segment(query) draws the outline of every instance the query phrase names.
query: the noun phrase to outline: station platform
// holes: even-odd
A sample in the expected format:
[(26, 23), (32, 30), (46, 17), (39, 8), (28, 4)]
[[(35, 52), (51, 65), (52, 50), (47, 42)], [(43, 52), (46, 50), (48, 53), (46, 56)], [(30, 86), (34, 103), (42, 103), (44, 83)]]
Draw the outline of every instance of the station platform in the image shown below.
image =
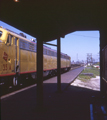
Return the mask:
[(100, 97), (100, 93), (99, 91), (95, 91), (84, 88), (77, 87), (70, 84), (78, 75), (83, 69), (83, 67), (81, 67), (74, 70), (70, 70), (70, 71), (61, 75), (61, 87), (62, 91), (61, 93), (57, 93), (57, 77), (54, 77), (47, 80), (43, 82), (44, 103), (44, 106), (42, 111), (38, 111), (37, 106), (36, 85), (33, 86), (19, 92), (13, 93), (12, 95), (5, 97), (1, 99), (1, 120), (90, 120), (90, 104), (91, 104), (93, 99), (92, 96)]

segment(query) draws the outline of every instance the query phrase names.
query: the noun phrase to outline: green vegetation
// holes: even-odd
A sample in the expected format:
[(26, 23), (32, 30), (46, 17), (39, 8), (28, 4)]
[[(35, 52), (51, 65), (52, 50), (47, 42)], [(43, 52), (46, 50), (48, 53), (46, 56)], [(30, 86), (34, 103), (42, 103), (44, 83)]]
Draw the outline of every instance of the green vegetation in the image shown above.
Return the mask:
[(98, 62), (94, 65), (100, 65), (100, 62)]
[(98, 68), (91, 67), (88, 67), (84, 68), (84, 69), (78, 77), (78, 79), (79, 79), (85, 82), (88, 80), (92, 79), (90, 78), (95, 78), (95, 77), (100, 75), (100, 72)]

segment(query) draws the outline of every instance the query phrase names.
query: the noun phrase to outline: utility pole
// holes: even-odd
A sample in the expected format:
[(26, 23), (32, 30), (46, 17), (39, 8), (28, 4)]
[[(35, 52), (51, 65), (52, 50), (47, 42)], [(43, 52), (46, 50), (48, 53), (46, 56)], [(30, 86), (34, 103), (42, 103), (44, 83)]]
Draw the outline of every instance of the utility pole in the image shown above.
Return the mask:
[(93, 62), (92, 57), (92, 53), (87, 53), (87, 66), (88, 64), (92, 65)]
[(78, 57), (78, 52), (77, 55), (77, 64), (79, 62)]

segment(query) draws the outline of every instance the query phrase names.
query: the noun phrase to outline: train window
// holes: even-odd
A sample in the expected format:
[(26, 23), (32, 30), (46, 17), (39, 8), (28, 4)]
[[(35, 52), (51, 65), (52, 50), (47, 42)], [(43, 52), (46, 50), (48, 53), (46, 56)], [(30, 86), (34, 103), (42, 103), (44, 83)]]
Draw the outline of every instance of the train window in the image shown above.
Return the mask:
[(13, 36), (12, 35), (8, 35), (7, 42), (6, 44), (9, 45), (11, 45)]
[(49, 55), (51, 55), (51, 51), (49, 49)]
[(50, 55), (53, 56), (53, 51), (50, 51)]
[(8, 35), (7, 42), (8, 44), (9, 42), (9, 37)]
[(50, 51), (48, 49), (47, 51), (47, 55), (49, 55)]
[(0, 31), (0, 38), (2, 35), (2, 31)]
[(50, 55), (53, 56), (53, 51), (50, 51)]
[(45, 54), (45, 49), (43, 47), (43, 54)]
[(55, 51), (55, 57), (57, 57), (57, 53)]
[(43, 54), (45, 54), (45, 48), (43, 48)]
[(52, 56), (54, 56), (54, 52), (52, 50)]
[(48, 51), (50, 50), (47, 50), (47, 54), (48, 56)]
[(62, 55), (62, 58), (64, 58), (64, 55)]
[(50, 51), (50, 55), (53, 56), (53, 51)]
[(45, 53), (47, 56), (47, 49), (45, 49)]
[(45, 49), (45, 55), (47, 55), (47, 49)]
[(51, 50), (49, 55), (52, 56), (52, 52)]
[(55, 52), (53, 50), (53, 56), (55, 56)]
[[(34, 51), (35, 47), (34, 44), (30, 43), (29, 44), (29, 49), (30, 51)], [(27, 47), (27, 42), (26, 45)]]
[(54, 50), (53, 52), (53, 57), (54, 55)]
[(54, 53), (54, 58), (55, 56), (55, 51)]
[(48, 55), (50, 55), (50, 50), (48, 50)]
[(15, 45), (17, 45), (17, 39), (19, 38), (15, 38)]

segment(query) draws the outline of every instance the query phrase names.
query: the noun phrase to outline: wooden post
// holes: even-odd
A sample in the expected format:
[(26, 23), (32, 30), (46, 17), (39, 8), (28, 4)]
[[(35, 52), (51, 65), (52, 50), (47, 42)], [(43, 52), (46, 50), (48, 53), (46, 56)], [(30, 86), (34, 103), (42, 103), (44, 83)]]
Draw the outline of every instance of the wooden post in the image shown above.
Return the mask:
[(107, 44), (107, 28), (102, 27), (104, 28), (102, 29), (100, 29), (100, 88), (102, 95), (103, 95), (107, 94), (106, 91), (107, 93), (107, 84), (102, 78), (102, 77), (105, 78), (105, 73), (106, 69), (105, 64), (103, 60), (105, 57), (105, 56), (102, 51), (103, 48), (104, 50), (104, 48)]
[(37, 108), (40, 110), (42, 110), (43, 106), (43, 41), (39, 38), (37, 38)]
[(60, 48), (60, 36), (57, 40), (57, 92), (61, 92), (61, 71), (60, 73), (61, 64), (60, 57), (61, 59)]

